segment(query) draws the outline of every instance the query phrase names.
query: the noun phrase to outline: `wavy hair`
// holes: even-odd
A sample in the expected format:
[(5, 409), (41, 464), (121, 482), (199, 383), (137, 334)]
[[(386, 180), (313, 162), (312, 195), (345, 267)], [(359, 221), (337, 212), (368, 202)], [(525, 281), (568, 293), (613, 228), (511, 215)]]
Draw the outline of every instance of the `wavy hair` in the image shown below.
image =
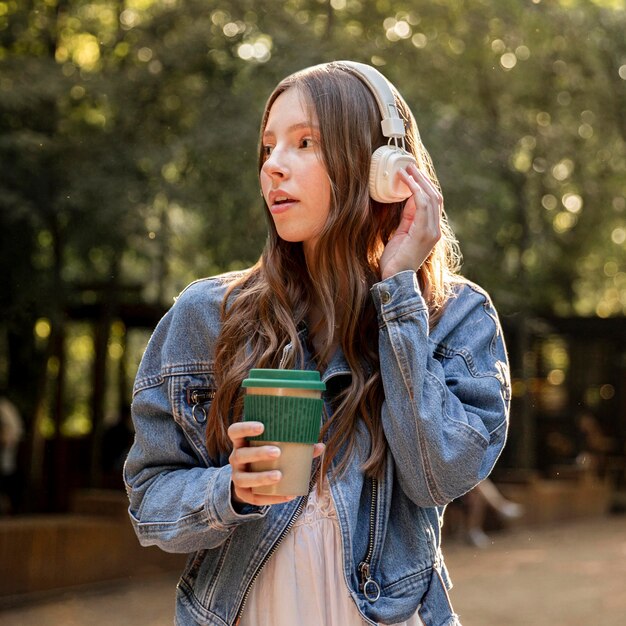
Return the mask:
[[(377, 315), (369, 292), (372, 285), (380, 280), (380, 258), (385, 245), (400, 221), (403, 203), (380, 204), (370, 198), (368, 188), (371, 155), (376, 148), (387, 143), (381, 132), (379, 107), (368, 87), (346, 67), (337, 62), (305, 69), (282, 80), (267, 100), (261, 126), (262, 137), (273, 102), (287, 89), (297, 89), (317, 119), (320, 131), (320, 152), (331, 182), (330, 214), (316, 244), (314, 259), (305, 260), (302, 244), (286, 242), (279, 237), (266, 206), (270, 234), (258, 263), (230, 283), (222, 308), (222, 328), (216, 345), (215, 364), (216, 394), (208, 416), (207, 447), (213, 457), (230, 450), (227, 427), (242, 417), (241, 383), (252, 367), (277, 368), (286, 345), (293, 344), (289, 367), (303, 367), (303, 351), (299, 334), (314, 303), (321, 308), (321, 322), (309, 331), (325, 338), (315, 357), (319, 364), (327, 363), (335, 346), (340, 345), (352, 374), (350, 384), (335, 397), (332, 419), (325, 421), (321, 436), (326, 444), (321, 477), (337, 456), (336, 471), (341, 472), (355, 443), (358, 421), (362, 419), (371, 437), (371, 447), (362, 471), (377, 477), (383, 469), (387, 446), (379, 416), (384, 396), (379, 364)], [(443, 217), (441, 238), (418, 271), (418, 279), (429, 310), (431, 327), (435, 324), (451, 291), (450, 287), (460, 261), (456, 240)], [(394, 90), (398, 108), (407, 127), (406, 148), (416, 157), (418, 166), (439, 189), (439, 184), (430, 158), (422, 143), (412, 113), (403, 98)], [(265, 157), (259, 144), (259, 171)]]

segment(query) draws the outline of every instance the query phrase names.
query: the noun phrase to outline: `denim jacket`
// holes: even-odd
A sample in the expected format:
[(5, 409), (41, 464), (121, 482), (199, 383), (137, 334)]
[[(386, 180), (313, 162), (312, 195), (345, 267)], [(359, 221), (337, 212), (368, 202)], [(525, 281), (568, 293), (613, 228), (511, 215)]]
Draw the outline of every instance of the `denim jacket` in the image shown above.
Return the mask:
[[(385, 395), (381, 416), (388, 447), (385, 476), (373, 482), (360, 469), (369, 452), (369, 434), (363, 425), (346, 470), (339, 478), (329, 473), (329, 484), (343, 539), (343, 571), (346, 587), (367, 624), (394, 623), (406, 620), (417, 611), (425, 626), (449, 626), (457, 623), (446, 592), (451, 585), (441, 554), (440, 533), (445, 505), (469, 490), (489, 474), (506, 440), (510, 391), (507, 358), (499, 321), (487, 294), (470, 282), (459, 280), (435, 328), (429, 331), (428, 311), (414, 272), (406, 270), (372, 286), (371, 295), (378, 315), (380, 366)], [(280, 505), (234, 509), (231, 502), (231, 471), (226, 454), (210, 459), (205, 444), (206, 413), (215, 389), (213, 365), (214, 346), (220, 329), (220, 307), (229, 279), (228, 275), (193, 282), (181, 295), (154, 331), (139, 368), (134, 388), (132, 410), (136, 433), (123, 473), (130, 501), (129, 514), (140, 543), (190, 555), (177, 588), (176, 623), (180, 626), (204, 625), (225, 626), (236, 624), (244, 609), (250, 587), (305, 503), (305, 496)], [(329, 387), (352, 374), (339, 350), (321, 376)], [(307, 352), (309, 368), (316, 367)]]

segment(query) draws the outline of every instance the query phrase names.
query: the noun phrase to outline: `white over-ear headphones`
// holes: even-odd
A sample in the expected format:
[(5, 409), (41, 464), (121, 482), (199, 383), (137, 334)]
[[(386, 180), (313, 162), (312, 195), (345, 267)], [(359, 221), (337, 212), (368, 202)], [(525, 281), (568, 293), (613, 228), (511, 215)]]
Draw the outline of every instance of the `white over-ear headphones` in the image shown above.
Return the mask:
[(338, 61), (337, 65), (342, 66), (353, 73), (364, 82), (376, 99), (382, 117), (381, 126), (383, 135), (389, 139), (388, 144), (380, 147), (373, 153), (370, 168), (369, 186), (370, 196), (375, 200), (382, 203), (400, 202), (410, 197), (411, 192), (398, 175), (399, 171), (412, 163), (416, 163), (414, 156), (405, 149), (405, 138), (406, 134), (404, 122), (397, 109), (394, 94), (388, 81), (378, 70), (366, 64), (350, 61)]

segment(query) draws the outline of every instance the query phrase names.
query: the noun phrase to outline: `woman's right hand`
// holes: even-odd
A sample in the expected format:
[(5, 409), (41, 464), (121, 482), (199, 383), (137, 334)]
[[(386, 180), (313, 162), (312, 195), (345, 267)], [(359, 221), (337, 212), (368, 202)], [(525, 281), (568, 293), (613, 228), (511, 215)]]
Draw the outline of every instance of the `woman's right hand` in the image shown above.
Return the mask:
[[(249, 470), (248, 464), (252, 462), (277, 460), (281, 452), (278, 447), (270, 445), (264, 446), (249, 446), (245, 438), (260, 435), (265, 428), (261, 422), (248, 421), (231, 424), (228, 430), (228, 435), (234, 445), (229, 460), (232, 470), (232, 485), (231, 492), (233, 501), (237, 503), (245, 503), (260, 506), (283, 503), (293, 500), (296, 496), (265, 495), (252, 493), (252, 488), (257, 487), (276, 484), (282, 477), (281, 472), (277, 470), (261, 472), (253, 472)], [(314, 458), (322, 454), (324, 449), (324, 444), (319, 443), (314, 446)]]

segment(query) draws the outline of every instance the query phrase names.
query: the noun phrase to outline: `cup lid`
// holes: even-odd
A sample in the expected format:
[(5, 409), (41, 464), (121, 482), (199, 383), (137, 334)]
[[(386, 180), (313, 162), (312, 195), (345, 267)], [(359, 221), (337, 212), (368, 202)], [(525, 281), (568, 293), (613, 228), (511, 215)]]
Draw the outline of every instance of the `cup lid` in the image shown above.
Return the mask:
[(289, 388), (296, 388), (314, 390), (326, 390), (325, 383), (321, 381), (319, 372), (314, 370), (260, 369), (250, 369), (249, 377), (242, 382), (242, 387), (266, 387)]

